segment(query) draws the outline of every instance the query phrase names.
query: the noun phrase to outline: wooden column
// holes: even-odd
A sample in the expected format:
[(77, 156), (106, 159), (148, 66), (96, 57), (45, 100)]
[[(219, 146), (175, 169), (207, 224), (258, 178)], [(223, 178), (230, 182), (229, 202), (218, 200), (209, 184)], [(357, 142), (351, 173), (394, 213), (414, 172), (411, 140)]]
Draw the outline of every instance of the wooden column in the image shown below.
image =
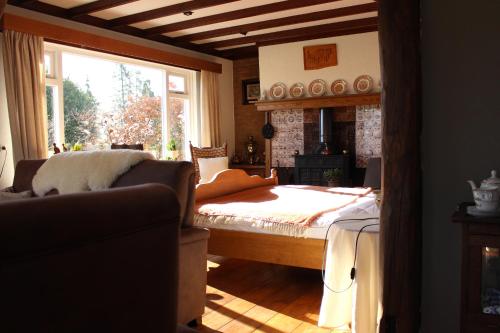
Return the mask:
[(380, 328), (380, 333), (393, 333), (418, 332), (420, 323), (421, 263), (421, 191), (420, 146), (419, 138), (421, 129), (419, 33), (419, 0), (384, 0), (379, 2), (379, 32), (382, 78), (383, 83), (382, 92), (383, 127), (382, 153), (383, 157), (383, 188), (384, 196), (381, 212), (381, 253), (383, 265), (383, 315)]

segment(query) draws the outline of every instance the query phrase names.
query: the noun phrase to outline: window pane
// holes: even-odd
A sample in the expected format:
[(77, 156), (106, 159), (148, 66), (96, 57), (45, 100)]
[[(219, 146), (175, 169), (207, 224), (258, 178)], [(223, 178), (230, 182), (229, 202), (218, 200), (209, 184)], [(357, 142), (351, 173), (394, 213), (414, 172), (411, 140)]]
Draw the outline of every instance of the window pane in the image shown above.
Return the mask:
[(169, 75), (169, 91), (181, 93), (185, 93), (185, 78), (181, 76)]
[(65, 135), (67, 142), (71, 145), (78, 143), (82, 144), (85, 149), (97, 149), (107, 147), (112, 143), (127, 144), (143, 143), (146, 150), (154, 153), (157, 157), (161, 157), (162, 151), (162, 120), (163, 76), (163, 72), (159, 69), (114, 62), (93, 57), (64, 53), (63, 58)]
[(46, 76), (50, 76), (49, 77), (53, 76), (52, 59), (52, 58), (49, 54), (45, 53), (44, 56), (44, 67)]
[(50, 86), (46, 86), (46, 95), (47, 113), (48, 135), (48, 145), (49, 151), (53, 151), (53, 143), (60, 144), (55, 142), (55, 128), (54, 123), (55, 119), (54, 104), (54, 99), (56, 95), (55, 92), (56, 87)]
[(188, 100), (181, 98), (176, 98), (170, 97), (168, 105), (168, 117), (167, 121), (168, 125), (168, 137), (169, 139), (167, 147), (167, 157), (182, 160), (186, 158), (185, 149), (185, 140), (186, 134), (185, 130), (187, 117), (189, 113), (189, 104)]

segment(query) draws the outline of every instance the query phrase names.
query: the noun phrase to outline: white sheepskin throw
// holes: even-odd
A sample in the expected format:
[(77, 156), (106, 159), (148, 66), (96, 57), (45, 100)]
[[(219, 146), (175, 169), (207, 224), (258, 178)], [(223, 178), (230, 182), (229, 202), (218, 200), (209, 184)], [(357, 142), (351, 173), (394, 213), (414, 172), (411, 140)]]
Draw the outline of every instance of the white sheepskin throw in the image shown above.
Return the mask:
[(39, 169), (33, 179), (32, 184), (34, 193), (39, 196), (43, 196), (53, 189), (57, 189), (60, 194), (66, 194), (87, 191), (101, 190), (109, 188), (118, 177), (127, 171), (133, 166), (146, 159), (154, 159), (153, 155), (147, 152), (130, 150), (107, 150), (103, 151), (99, 151), (67, 152), (54, 155), (47, 160)]

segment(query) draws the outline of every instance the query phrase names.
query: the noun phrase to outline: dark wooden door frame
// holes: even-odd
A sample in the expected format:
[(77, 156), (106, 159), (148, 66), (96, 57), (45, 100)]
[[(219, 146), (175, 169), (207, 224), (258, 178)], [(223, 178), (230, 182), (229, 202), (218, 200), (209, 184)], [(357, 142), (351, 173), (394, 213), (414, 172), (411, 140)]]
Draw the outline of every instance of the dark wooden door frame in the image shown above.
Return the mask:
[(421, 127), (420, 82), (420, 0), (379, 0), (379, 35), (382, 81), (383, 138), (382, 143), (383, 169), (383, 201), (381, 211), (381, 260), (383, 264), (383, 293), (382, 298), (383, 314), (380, 326), (380, 333), (396, 333), (418, 332), (420, 324), (421, 266), (422, 212), (421, 201), (420, 140)]

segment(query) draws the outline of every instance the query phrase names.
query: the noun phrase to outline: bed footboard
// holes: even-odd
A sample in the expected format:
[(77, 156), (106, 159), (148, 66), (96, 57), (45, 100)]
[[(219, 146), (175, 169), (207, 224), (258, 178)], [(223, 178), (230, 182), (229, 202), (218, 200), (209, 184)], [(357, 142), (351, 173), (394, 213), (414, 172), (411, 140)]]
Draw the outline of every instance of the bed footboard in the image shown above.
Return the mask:
[(323, 245), (324, 241), (319, 239), (299, 238), (285, 236), (246, 232), (216, 229), (211, 229), (211, 234), (208, 244), (208, 253), (210, 254), (242, 259), (306, 268), (321, 269), (322, 265), (323, 251)]

